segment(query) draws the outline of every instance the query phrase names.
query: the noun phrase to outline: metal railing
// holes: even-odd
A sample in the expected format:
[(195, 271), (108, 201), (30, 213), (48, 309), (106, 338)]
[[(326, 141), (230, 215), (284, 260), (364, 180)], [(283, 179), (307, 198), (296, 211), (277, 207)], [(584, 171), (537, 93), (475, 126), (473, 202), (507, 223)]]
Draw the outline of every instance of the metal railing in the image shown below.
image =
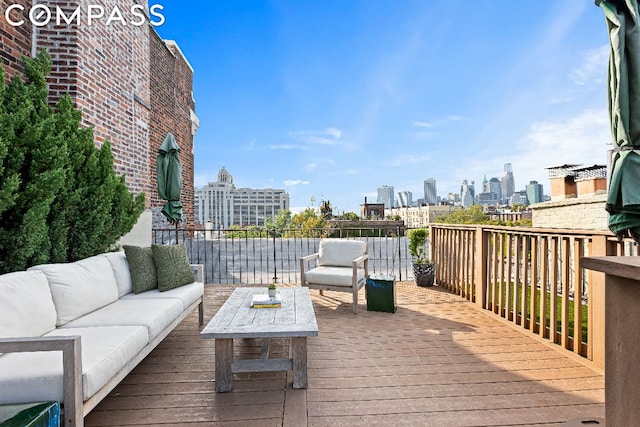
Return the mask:
[[(407, 238), (401, 235), (401, 230), (390, 235), (384, 230), (362, 228), (318, 229), (309, 230), (289, 229), (264, 230), (260, 229), (233, 229), (206, 231), (193, 228), (183, 228), (178, 230), (178, 241), (186, 245), (190, 262), (204, 265), (205, 282), (211, 284), (263, 284), (275, 281), (282, 283), (300, 283), (299, 259), (318, 251), (320, 238), (327, 237), (361, 240), (368, 243), (370, 273), (394, 274), (397, 280), (413, 280), (411, 261), (407, 246)], [(153, 242), (157, 244), (176, 243), (176, 229), (153, 229)]]

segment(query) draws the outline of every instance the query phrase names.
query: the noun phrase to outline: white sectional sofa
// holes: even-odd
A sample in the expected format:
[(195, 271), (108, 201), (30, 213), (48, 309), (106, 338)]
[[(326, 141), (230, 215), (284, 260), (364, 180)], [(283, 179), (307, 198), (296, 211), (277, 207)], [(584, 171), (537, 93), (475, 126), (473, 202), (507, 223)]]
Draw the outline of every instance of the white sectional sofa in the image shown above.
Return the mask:
[(65, 425), (83, 425), (83, 417), (92, 409), (197, 306), (199, 310), (199, 323), (203, 324), (203, 299), (202, 266), (193, 266), (196, 277), (193, 283), (163, 292), (156, 289), (136, 294), (132, 293), (132, 282), (128, 263), (124, 253), (114, 252), (96, 256), (72, 263), (41, 265), (24, 271), (0, 275), (0, 404), (21, 403), (54, 400), (63, 403)]

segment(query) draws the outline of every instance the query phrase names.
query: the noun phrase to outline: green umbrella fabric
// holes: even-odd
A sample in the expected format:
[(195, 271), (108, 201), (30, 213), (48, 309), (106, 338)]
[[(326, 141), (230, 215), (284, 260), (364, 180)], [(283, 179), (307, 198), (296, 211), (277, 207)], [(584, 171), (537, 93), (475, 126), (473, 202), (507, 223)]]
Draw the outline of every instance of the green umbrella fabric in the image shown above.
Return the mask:
[(608, 81), (608, 91), (609, 111), (612, 140), (614, 150), (611, 165), (611, 173), (606, 208), (610, 214), (609, 221), (609, 229), (620, 238), (630, 236), (637, 240), (640, 235), (640, 24), (637, 0), (596, 0), (596, 4), (602, 8), (607, 24), (610, 42), (610, 51)]
[(157, 180), (159, 197), (167, 201), (162, 210), (162, 212), (171, 224), (177, 224), (182, 218), (182, 205), (180, 200), (181, 196), (182, 182), (182, 168), (179, 157), (179, 153), (180, 149), (174, 136), (170, 133), (168, 133), (159, 149), (157, 161)]

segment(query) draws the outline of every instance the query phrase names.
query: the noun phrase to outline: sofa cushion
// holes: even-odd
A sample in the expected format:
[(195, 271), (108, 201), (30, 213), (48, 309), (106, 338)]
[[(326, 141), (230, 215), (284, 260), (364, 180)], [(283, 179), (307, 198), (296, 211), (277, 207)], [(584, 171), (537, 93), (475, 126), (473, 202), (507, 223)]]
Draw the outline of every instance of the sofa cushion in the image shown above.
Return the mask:
[[(147, 345), (147, 330), (142, 326), (109, 326), (96, 328), (65, 328), (52, 331), (44, 336), (68, 336), (77, 335), (81, 336), (83, 401), (92, 396)], [(51, 400), (63, 402), (62, 352), (51, 352), (33, 352), (5, 354), (0, 360), (0, 403), (14, 403)]]
[(44, 273), (40, 271), (22, 271), (0, 275), (0, 338), (17, 337), (33, 337), (42, 335), (54, 329), (56, 325), (57, 315), (48, 282)]
[(131, 275), (133, 292), (138, 293), (157, 288), (157, 274), (152, 251), (150, 247), (142, 247), (127, 245), (123, 245), (124, 249), (129, 266)]
[(365, 254), (367, 249), (367, 243), (363, 241), (338, 239), (322, 239), (320, 242), (318, 264), (320, 266), (335, 266), (352, 267), (353, 260)]
[[(305, 273), (305, 280), (309, 283), (320, 283), (324, 285), (341, 286), (352, 286), (353, 268), (326, 266), (320, 266), (312, 269)], [(358, 269), (357, 272), (358, 283), (363, 280), (365, 277), (364, 269)]]
[(152, 245), (151, 248), (153, 253), (153, 257), (157, 272), (158, 288), (161, 291), (167, 291), (194, 282), (194, 274), (189, 262), (185, 245)]
[(121, 251), (119, 252), (113, 252), (105, 253), (104, 256), (108, 259), (111, 264), (118, 289), (118, 296), (121, 297), (133, 291), (131, 273), (125, 253)]
[(195, 282), (167, 291), (161, 292), (157, 289), (152, 290), (138, 294), (128, 294), (122, 297), (123, 300), (130, 299), (134, 300), (139, 299), (169, 298), (181, 300), (183, 312), (185, 310), (200, 298), (203, 296), (204, 290), (204, 284), (199, 282)]
[(47, 278), (57, 313), (57, 320), (56, 325), (60, 326), (81, 316), (104, 306), (118, 299), (118, 289), (111, 265), (104, 256), (99, 255), (72, 263), (50, 264), (34, 266), (29, 269), (43, 271)]
[(64, 328), (69, 328), (103, 326), (145, 326), (147, 329), (150, 342), (182, 314), (183, 310), (181, 301), (174, 298), (164, 298), (162, 299), (121, 299), (107, 306), (79, 318), (64, 325)]

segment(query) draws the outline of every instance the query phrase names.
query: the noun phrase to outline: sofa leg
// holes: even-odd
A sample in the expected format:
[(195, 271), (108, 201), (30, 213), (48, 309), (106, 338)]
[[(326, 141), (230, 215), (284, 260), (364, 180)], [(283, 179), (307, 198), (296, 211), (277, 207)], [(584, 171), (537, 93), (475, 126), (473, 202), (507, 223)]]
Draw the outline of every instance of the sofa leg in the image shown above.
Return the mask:
[(325, 291), (321, 290), (319, 292), (321, 296), (324, 296), (324, 292)]
[(204, 323), (204, 302), (202, 298), (198, 306), (199, 324), (199, 325), (203, 325)]

